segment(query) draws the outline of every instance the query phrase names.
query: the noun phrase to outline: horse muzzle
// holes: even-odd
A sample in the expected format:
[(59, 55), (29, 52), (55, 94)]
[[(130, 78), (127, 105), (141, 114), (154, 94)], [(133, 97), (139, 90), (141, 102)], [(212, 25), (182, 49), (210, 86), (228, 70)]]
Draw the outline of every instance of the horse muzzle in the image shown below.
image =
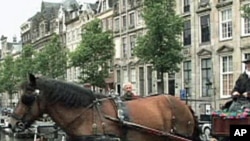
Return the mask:
[(18, 132), (22, 132), (23, 131), (29, 126), (28, 123), (25, 123), (21, 121), (18, 121), (17, 123), (13, 125), (14, 124), (9, 124), (8, 127), (9, 128), (11, 129), (13, 133)]

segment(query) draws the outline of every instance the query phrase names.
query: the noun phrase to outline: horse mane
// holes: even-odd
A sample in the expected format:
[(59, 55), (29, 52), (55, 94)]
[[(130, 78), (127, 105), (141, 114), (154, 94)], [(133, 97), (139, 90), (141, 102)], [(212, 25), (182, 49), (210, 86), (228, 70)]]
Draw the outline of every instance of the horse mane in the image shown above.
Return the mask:
[[(72, 107), (76, 108), (81, 107), (85, 107), (91, 104), (96, 99), (107, 97), (107, 96), (101, 94), (95, 93), (89, 89), (82, 87), (79, 85), (72, 83), (54, 79), (52, 79), (44, 77), (40, 77), (36, 79), (36, 87), (40, 90), (40, 94), (45, 96), (47, 102), (51, 103), (55, 103), (59, 102), (63, 104), (64, 106), (68, 107)], [(26, 87), (28, 86), (27, 84)]]

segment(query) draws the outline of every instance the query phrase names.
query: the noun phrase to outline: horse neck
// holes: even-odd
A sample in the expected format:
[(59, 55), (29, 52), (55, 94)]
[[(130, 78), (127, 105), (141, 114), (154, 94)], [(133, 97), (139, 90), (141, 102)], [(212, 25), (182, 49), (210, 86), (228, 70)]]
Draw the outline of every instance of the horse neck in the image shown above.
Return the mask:
[(49, 106), (48, 106), (47, 110), (46, 110), (48, 114), (56, 124), (58, 124), (63, 130), (64, 128), (66, 132), (68, 132), (67, 130), (72, 126), (73, 128), (73, 124), (82, 118), (84, 117), (82, 116), (88, 115), (91, 111), (91, 109), (88, 109), (84, 107), (78, 108), (69, 108), (64, 106), (60, 104), (54, 104)]

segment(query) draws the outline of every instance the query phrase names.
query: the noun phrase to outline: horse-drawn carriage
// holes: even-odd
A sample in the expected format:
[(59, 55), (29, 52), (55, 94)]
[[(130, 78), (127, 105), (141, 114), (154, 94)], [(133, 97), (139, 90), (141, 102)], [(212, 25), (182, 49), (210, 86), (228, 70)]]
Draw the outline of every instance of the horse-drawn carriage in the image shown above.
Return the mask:
[(249, 125), (250, 123), (250, 116), (249, 101), (245, 98), (237, 98), (237, 99), (231, 102), (230, 101), (231, 105), (229, 105), (218, 111), (212, 113), (212, 135), (216, 140), (223, 141), (228, 141), (230, 136), (230, 125)]
[(43, 114), (47, 113), (62, 130), (66, 132), (69, 141), (199, 141), (199, 135), (198, 122), (193, 111), (190, 107), (174, 96), (163, 94), (141, 98), (134, 100), (121, 102), (116, 98), (108, 96), (95, 94), (90, 90), (71, 83), (61, 81), (42, 77), (38, 78), (31, 74), (30, 73), (29, 79), (21, 85), (22, 93), (19, 101), (11, 117), (10, 127), (14, 132), (19, 130), (28, 128), (31, 124)]

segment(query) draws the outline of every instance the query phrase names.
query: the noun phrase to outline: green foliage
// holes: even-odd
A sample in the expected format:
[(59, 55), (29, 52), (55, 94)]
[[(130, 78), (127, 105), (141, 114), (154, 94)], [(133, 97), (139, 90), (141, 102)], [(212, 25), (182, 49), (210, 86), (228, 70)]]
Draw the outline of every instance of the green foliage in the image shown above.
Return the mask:
[(9, 96), (10, 100), (12, 100), (12, 98), (13, 94), (17, 92), (17, 79), (16, 75), (17, 69), (15, 62), (12, 56), (11, 55), (7, 55), (9, 56), (6, 56), (1, 64), (0, 79), (0, 85), (1, 83), (0, 90), (2, 92), (7, 92)]
[(81, 71), (81, 75), (79, 79), (80, 79), (82, 83), (90, 83), (95, 86), (104, 87), (105, 82), (104, 81), (105, 78), (108, 77), (109, 63), (108, 63), (114, 56), (114, 46), (113, 39), (112, 35), (110, 31), (107, 31), (103, 32), (101, 26), (101, 22), (99, 19), (95, 19), (86, 25), (83, 32), (82, 36), (82, 40), (80, 44), (76, 49), (75, 51), (70, 54), (70, 59), (71, 67), (79, 67)]
[(36, 54), (35, 59), (36, 66), (35, 67), (38, 73), (43, 74), (41, 75), (47, 76), (51, 78), (59, 78), (64, 79), (65, 73), (66, 75), (67, 63), (67, 51), (66, 47), (63, 46), (58, 35), (54, 35), (54, 36), (50, 42), (39, 52)]
[(242, 16), (245, 18), (250, 18), (250, 6), (248, 5), (243, 5), (245, 6), (241, 7), (241, 11), (243, 12)]
[(20, 81), (26, 78), (27, 77), (27, 73), (30, 72), (34, 73), (35, 72), (34, 68), (35, 70), (35, 63), (32, 57), (33, 57), (35, 53), (34, 49), (31, 45), (27, 45), (22, 48), (22, 53), (21, 51), (20, 57), (18, 57), (15, 61), (16, 66), (17, 70), (16, 71), (16, 75), (20, 80)]
[(143, 17), (148, 31), (145, 36), (139, 37), (135, 51), (136, 56), (142, 60), (148, 63), (152, 63), (155, 69), (160, 72), (166, 72), (170, 73), (174, 72), (179, 71), (179, 64), (183, 61), (182, 48), (183, 50), (182, 44), (179, 39), (183, 31), (183, 20), (178, 14), (177, 16), (174, 9), (175, 5), (175, 1), (169, 0), (161, 0), (155, 1), (149, 0), (145, 0), (143, 11)]

